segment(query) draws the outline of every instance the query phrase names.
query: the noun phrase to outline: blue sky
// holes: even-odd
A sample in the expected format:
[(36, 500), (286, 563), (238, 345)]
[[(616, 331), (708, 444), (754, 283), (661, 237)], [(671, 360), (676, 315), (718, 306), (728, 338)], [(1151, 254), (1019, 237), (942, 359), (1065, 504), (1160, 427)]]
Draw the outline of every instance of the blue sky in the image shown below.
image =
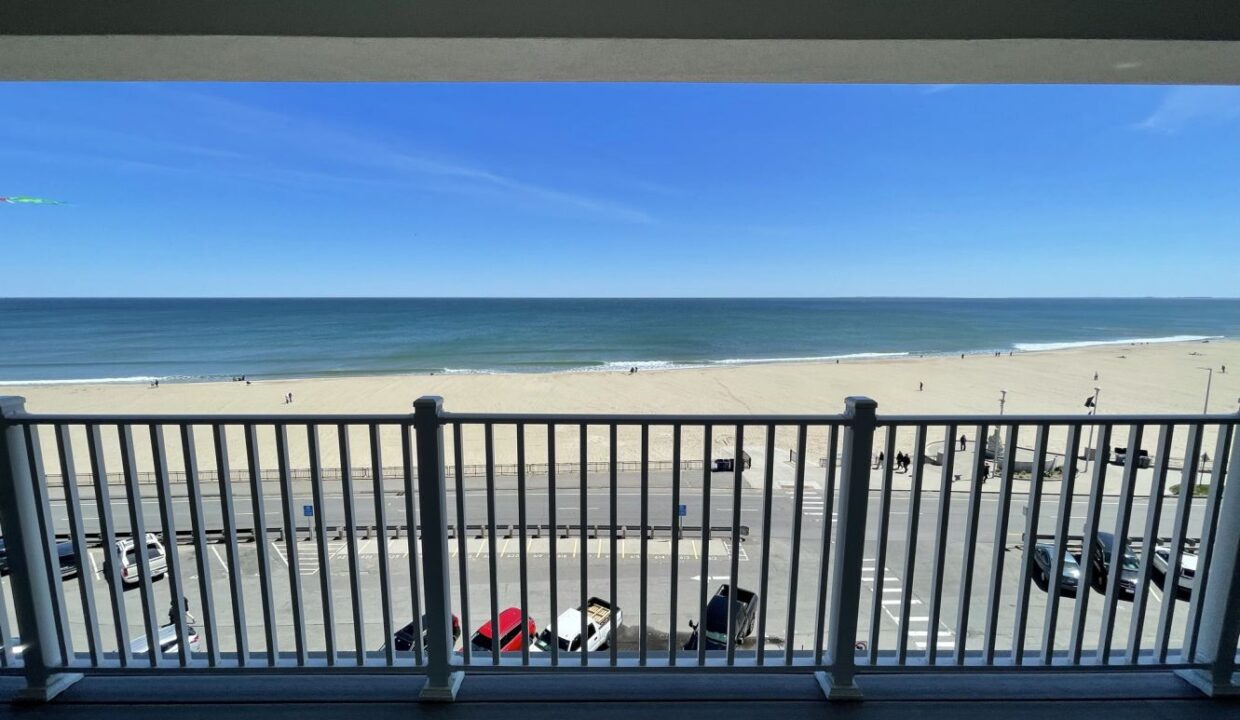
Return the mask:
[(1240, 285), (1240, 88), (728, 85), (421, 85), (49, 84), (0, 84), (0, 194), (64, 199), (66, 206), (0, 205), (5, 296), (1046, 296), (1239, 295)]

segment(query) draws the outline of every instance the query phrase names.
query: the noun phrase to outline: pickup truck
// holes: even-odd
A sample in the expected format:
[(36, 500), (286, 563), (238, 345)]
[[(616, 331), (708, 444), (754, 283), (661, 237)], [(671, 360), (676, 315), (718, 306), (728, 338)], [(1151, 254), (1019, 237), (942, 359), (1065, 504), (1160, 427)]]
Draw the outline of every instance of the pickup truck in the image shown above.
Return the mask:
[[(611, 619), (614, 612), (616, 628), (622, 623), (622, 610), (597, 597), (590, 597), (585, 607), (586, 631), (586, 651), (590, 652), (607, 648), (611, 630)], [(582, 607), (564, 611), (557, 619), (558, 643), (560, 650), (570, 652), (581, 650), (581, 635)], [(533, 649), (547, 652), (551, 652), (553, 639), (552, 629), (549, 625), (538, 635)]]
[[(726, 650), (728, 638), (727, 629), (731, 585), (721, 585), (707, 604), (705, 622), (705, 628), (700, 628), (691, 620), (690, 625), (693, 631), (689, 639), (684, 646), (684, 650), (697, 650), (700, 630), (705, 637), (705, 650)], [(756, 593), (741, 588), (736, 588), (736, 613), (733, 624), (737, 646), (752, 634), (758, 605)]]

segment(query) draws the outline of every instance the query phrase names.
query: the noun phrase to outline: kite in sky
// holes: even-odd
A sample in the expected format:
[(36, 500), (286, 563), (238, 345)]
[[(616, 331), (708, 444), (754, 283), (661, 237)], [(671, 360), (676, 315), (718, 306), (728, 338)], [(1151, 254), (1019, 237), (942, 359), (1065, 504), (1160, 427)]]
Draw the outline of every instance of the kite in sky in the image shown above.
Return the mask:
[(0, 196), (0, 204), (25, 204), (48, 205), (57, 205), (66, 204), (61, 201), (43, 198), (28, 197), (22, 196)]

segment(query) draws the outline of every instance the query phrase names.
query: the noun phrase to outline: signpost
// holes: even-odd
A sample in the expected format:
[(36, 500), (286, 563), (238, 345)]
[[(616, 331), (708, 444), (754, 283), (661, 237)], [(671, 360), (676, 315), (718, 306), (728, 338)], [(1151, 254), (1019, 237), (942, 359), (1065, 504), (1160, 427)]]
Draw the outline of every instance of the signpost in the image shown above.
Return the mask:
[(313, 530), (311, 526), (311, 520), (314, 516), (314, 506), (311, 504), (303, 504), (303, 517), (307, 518), (307, 527), (308, 537), (312, 536)]
[(679, 538), (683, 524), (683, 518), (687, 516), (687, 505), (683, 504), (678, 504), (678, 515), (676, 532)]

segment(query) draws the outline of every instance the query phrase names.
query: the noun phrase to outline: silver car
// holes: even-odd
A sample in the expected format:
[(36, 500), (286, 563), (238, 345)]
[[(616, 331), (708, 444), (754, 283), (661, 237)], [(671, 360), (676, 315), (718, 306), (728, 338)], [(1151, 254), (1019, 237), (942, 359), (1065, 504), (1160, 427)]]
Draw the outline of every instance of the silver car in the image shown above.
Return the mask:
[[(1197, 566), (1197, 555), (1184, 552), (1180, 554), (1180, 565), (1176, 582), (1176, 589), (1181, 595), (1190, 595), (1193, 588)], [(1162, 587), (1166, 588), (1166, 576), (1169, 570), (1171, 550), (1165, 546), (1156, 546), (1153, 552), (1152, 562), (1155, 569), (1164, 579)]]
[[(176, 625), (163, 625), (159, 630), (159, 644), (161, 654), (174, 654), (178, 652), (179, 646)], [(149, 648), (148, 637), (144, 635), (137, 638), (131, 642), (131, 652), (139, 655), (148, 653)], [(199, 652), (201, 645), (199, 635), (192, 626), (187, 626), (187, 632), (189, 640), (189, 648), (191, 652)]]

